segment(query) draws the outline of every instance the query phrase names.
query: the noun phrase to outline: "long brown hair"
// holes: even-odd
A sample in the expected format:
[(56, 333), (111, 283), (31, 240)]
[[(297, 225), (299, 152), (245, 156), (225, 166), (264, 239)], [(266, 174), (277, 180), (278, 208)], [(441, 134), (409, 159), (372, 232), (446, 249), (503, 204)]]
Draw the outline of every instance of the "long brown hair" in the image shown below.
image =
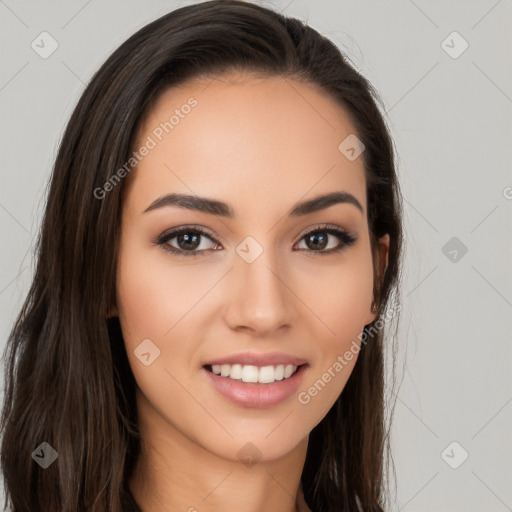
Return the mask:
[[(389, 425), (386, 418), (383, 315), (394, 292), (398, 291), (402, 244), (402, 206), (395, 168), (393, 144), (377, 104), (381, 101), (369, 81), (353, 68), (337, 46), (304, 23), (255, 4), (234, 0), (216, 0), (180, 8), (145, 26), (127, 40), (105, 62), (86, 87), (66, 127), (52, 173), (42, 227), (37, 243), (37, 265), (31, 288), (8, 339), (5, 354), (5, 392), (1, 423), (1, 463), (8, 506), (15, 512), (127, 511), (137, 509), (127, 485), (140, 449), (135, 398), (135, 381), (128, 363), (118, 319), (105, 320), (115, 299), (115, 282), (123, 191), (127, 180), (123, 180), (99, 201), (93, 192), (104, 185), (128, 159), (140, 121), (160, 92), (194, 77), (214, 77), (233, 69), (312, 83), (335, 100), (348, 113), (365, 148), (363, 155), (367, 182), (368, 223), (374, 252), (378, 236), (390, 234), (389, 262), (383, 276), (375, 270), (374, 291), (378, 318), (365, 328), (366, 339), (345, 389), (322, 421), (311, 432), (302, 479), (305, 498), (313, 512), (383, 511), (389, 497), (384, 475), (389, 459)], [(45, 441), (59, 454), (57, 460), (46, 469), (35, 463), (34, 451), (46, 448)]]

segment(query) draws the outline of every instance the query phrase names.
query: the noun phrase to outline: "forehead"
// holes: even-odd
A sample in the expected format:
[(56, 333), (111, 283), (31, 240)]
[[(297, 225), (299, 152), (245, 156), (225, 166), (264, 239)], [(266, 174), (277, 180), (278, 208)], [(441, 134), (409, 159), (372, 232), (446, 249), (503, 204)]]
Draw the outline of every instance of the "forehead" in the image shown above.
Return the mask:
[(356, 132), (347, 114), (332, 98), (311, 85), (279, 76), (263, 78), (245, 74), (232, 73), (215, 78), (191, 80), (177, 87), (169, 88), (159, 96), (139, 127), (135, 150), (144, 145), (153, 146), (139, 162), (133, 175), (137, 202), (153, 200), (155, 195), (172, 192), (192, 193), (231, 201), (234, 195), (240, 199), (239, 205), (262, 204), (279, 201), (286, 207), (302, 198), (343, 189), (356, 196), (366, 210), (366, 184), (362, 157), (351, 161), (339, 149), (340, 143)]

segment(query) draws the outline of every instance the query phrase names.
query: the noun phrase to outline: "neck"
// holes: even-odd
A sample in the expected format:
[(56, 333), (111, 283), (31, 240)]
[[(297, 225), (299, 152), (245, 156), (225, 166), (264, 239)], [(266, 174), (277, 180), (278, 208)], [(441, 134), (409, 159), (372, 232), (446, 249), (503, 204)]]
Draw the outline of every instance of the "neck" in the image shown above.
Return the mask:
[(282, 512), (298, 512), (297, 495), (307, 450), (308, 438), (303, 439), (292, 451), (277, 459), (267, 460), (263, 457), (256, 463), (251, 465), (238, 460), (237, 455), (222, 457), (202, 447), (170, 424), (153, 410), (137, 390), (139, 413), (139, 428), (141, 436), (141, 452), (129, 484), (130, 490), (143, 512), (239, 512), (260, 512), (264, 510), (278, 510)]

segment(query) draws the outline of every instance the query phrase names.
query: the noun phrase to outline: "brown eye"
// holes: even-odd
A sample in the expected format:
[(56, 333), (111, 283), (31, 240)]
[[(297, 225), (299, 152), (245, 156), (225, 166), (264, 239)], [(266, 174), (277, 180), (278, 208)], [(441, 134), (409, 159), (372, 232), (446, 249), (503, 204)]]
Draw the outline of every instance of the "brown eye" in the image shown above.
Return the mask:
[(181, 233), (172, 238), (176, 238), (178, 247), (179, 249), (188, 250), (195, 250), (200, 244), (200, 239), (202, 235), (199, 234)]
[[(309, 249), (311, 253), (326, 254), (330, 254), (341, 250), (355, 243), (357, 238), (341, 228), (334, 226), (329, 226), (327, 227), (313, 230), (304, 235), (300, 241), (305, 240), (306, 249)], [(335, 239), (338, 238), (338, 244), (330, 239)]]
[(155, 242), (165, 250), (180, 256), (193, 257), (201, 255), (206, 255), (207, 250), (216, 250), (218, 245), (207, 232), (200, 228), (182, 227), (165, 232), (159, 236)]
[(312, 233), (308, 234), (305, 238), (307, 247), (311, 249), (316, 249), (323, 250), (327, 247), (329, 235), (325, 233), (319, 232), (315, 232), (317, 233)]

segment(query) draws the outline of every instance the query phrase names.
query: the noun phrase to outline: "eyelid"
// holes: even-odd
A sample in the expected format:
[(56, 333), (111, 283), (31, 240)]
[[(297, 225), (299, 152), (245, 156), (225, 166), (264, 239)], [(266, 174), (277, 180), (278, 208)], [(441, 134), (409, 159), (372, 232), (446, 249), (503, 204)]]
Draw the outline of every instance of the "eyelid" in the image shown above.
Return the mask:
[(345, 234), (355, 238), (356, 234), (338, 225), (329, 223), (321, 223), (317, 224), (312, 225), (314, 226), (309, 226), (299, 233), (298, 238), (298, 242), (306, 235), (312, 232), (319, 231), (323, 231), (332, 229), (340, 233), (345, 233)]
[(161, 239), (171, 233), (175, 235), (181, 231), (196, 231), (209, 237), (216, 241), (221, 242), (221, 237), (220, 237), (213, 233), (210, 229), (198, 224), (183, 224), (185, 225), (180, 225), (164, 230), (161, 234), (156, 237), (156, 239)]

